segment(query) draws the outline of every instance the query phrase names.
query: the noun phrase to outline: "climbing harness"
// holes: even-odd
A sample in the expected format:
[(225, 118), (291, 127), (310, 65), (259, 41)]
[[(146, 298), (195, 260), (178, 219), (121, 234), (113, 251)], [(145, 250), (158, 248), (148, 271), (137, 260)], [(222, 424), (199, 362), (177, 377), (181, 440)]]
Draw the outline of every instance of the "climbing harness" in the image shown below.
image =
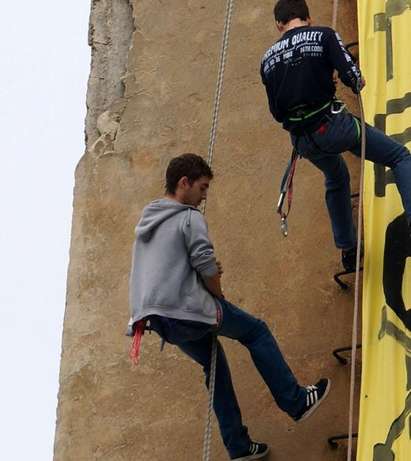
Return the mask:
[[(276, 212), (280, 215), (280, 228), (284, 237), (288, 237), (288, 223), (287, 219), (291, 209), (293, 194), (293, 180), (295, 173), (297, 161), (300, 156), (295, 146), (292, 152), (291, 157), (288, 163), (280, 185), (280, 195), (277, 204)], [(309, 111), (305, 110), (305, 106), (294, 108), (292, 112), (293, 116), (287, 117), (290, 122), (303, 122), (308, 120), (315, 115), (323, 113), (323, 119), (318, 120), (315, 125), (315, 131), (323, 132), (326, 128), (324, 118), (330, 119), (330, 115), (337, 115), (345, 110), (346, 104), (342, 101), (338, 99), (334, 99), (326, 103), (319, 108)], [(302, 133), (308, 136), (312, 143), (320, 150), (311, 135), (312, 128), (302, 128)], [(287, 213), (283, 211), (284, 202), (288, 195), (288, 206)]]
[[(293, 149), (292, 153), (282, 180), (280, 190), (280, 195), (277, 206), (277, 212), (280, 216), (281, 220), (281, 226), (280, 224), (281, 231), (284, 237), (288, 237), (288, 224), (287, 219), (291, 209), (293, 194), (293, 180), (296, 168), (298, 157), (297, 149)], [(283, 206), (287, 196), (287, 212), (283, 212)]]
[[(232, 14), (234, 5), (234, 0), (227, 0), (221, 50), (219, 64), (216, 90), (215, 94), (213, 115), (212, 116), (212, 124), (210, 132), (208, 151), (208, 164), (211, 168), (212, 163), (216, 138), (219, 112), (223, 86), (226, 57), (228, 48)], [(211, 456), (212, 415), (213, 407), (216, 374), (217, 352), (217, 336), (213, 333), (212, 343), (210, 371), (209, 382), (209, 394), (208, 407), (203, 446), (203, 461), (209, 461)], [(205, 215), (206, 207), (206, 199), (202, 205), (201, 211)]]
[(330, 107), (333, 101), (329, 101), (320, 107), (313, 110), (308, 111), (307, 106), (303, 105), (292, 109), (290, 111), (293, 115), (287, 117), (288, 121), (295, 122), (302, 122), (308, 120), (315, 115), (316, 115)]
[(346, 106), (346, 104), (342, 101), (338, 99), (334, 99), (331, 104), (330, 110), (331, 112), (331, 114), (336, 115), (341, 113), (345, 110)]

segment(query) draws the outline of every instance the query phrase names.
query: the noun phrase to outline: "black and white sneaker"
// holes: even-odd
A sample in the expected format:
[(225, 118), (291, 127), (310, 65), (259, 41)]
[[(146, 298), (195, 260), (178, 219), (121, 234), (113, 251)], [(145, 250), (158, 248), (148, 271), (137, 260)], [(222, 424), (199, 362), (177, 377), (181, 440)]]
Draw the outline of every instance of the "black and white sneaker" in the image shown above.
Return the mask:
[[(344, 268), (346, 272), (351, 273), (356, 271), (357, 250), (357, 246), (354, 247), (350, 249), (342, 250), (341, 255), (341, 261)], [(361, 261), (363, 257), (363, 247), (361, 243), (360, 256)]]
[(329, 393), (331, 382), (329, 379), (323, 378), (314, 385), (306, 386), (307, 395), (306, 396), (306, 405), (299, 414), (294, 417), (294, 420), (298, 422), (302, 421), (312, 415)]
[(247, 453), (245, 453), (241, 456), (231, 460), (232, 461), (250, 461), (254, 460), (259, 459), (267, 455), (269, 451), (269, 447), (265, 444), (263, 443), (255, 442), (251, 441), (249, 449)]
[(357, 247), (353, 247), (353, 248), (342, 250), (341, 255), (341, 261), (344, 268), (347, 272), (355, 272), (356, 268)]

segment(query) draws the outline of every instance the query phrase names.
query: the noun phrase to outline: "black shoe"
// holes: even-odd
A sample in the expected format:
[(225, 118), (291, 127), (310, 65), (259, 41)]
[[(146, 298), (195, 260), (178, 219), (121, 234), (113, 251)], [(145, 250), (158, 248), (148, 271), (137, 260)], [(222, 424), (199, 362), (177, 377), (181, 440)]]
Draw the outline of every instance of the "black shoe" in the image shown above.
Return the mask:
[(314, 385), (306, 386), (307, 395), (306, 398), (306, 404), (299, 414), (294, 417), (294, 420), (298, 422), (302, 421), (312, 415), (326, 397), (328, 394), (331, 384), (331, 380), (323, 378)]
[(251, 441), (248, 451), (241, 456), (233, 459), (230, 461), (249, 461), (259, 459), (263, 457), (268, 454), (269, 450), (269, 448), (266, 444), (262, 443), (256, 442)]
[[(356, 270), (357, 246), (354, 247), (346, 250), (342, 250), (341, 257), (342, 264), (344, 268), (347, 272), (355, 272)], [(361, 251), (361, 258), (363, 254), (362, 248)]]

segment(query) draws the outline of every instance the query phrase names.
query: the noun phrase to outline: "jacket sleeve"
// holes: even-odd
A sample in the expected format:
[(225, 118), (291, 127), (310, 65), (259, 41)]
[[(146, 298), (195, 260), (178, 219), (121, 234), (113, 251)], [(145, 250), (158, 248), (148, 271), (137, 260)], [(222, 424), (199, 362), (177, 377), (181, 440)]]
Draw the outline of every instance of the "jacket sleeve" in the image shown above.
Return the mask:
[(208, 230), (206, 222), (203, 215), (198, 211), (190, 210), (189, 214), (184, 226), (184, 231), (185, 241), (191, 265), (202, 277), (211, 277), (217, 274), (218, 270), (213, 246), (208, 236)]
[(345, 85), (351, 88), (354, 93), (358, 94), (358, 89), (362, 79), (361, 73), (358, 67), (346, 49), (338, 33), (331, 29), (330, 30), (327, 39), (325, 49), (327, 57), (334, 69), (338, 70), (338, 76)]
[(274, 119), (279, 122), (282, 122), (283, 120), (276, 111), (275, 108), (275, 100), (274, 91), (264, 72), (264, 61), (262, 61), (260, 69), (260, 72), (261, 80), (265, 88), (265, 89), (267, 96), (269, 109)]
[(267, 85), (267, 81), (264, 73), (264, 61), (261, 62), (260, 71), (260, 75), (262, 83), (266, 86)]

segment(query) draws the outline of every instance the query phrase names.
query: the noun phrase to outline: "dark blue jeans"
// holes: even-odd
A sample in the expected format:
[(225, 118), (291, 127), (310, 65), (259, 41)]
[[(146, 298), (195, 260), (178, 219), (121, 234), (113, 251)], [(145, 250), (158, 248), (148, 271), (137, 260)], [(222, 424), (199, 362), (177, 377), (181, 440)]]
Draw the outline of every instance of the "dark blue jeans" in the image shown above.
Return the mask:
[[(349, 249), (356, 245), (356, 234), (352, 216), (350, 181), (350, 176), (345, 162), (340, 154), (346, 151), (350, 151), (359, 157), (361, 153), (359, 122), (349, 112), (343, 112), (337, 115), (330, 116), (324, 131), (306, 134), (297, 137), (291, 136), (292, 142), (298, 153), (306, 158), (322, 171), (325, 177), (326, 197), (327, 206), (332, 225), (335, 243), (338, 248)], [(408, 149), (379, 130), (367, 124), (366, 129), (366, 159), (385, 166), (391, 168), (408, 218), (411, 221), (411, 157)]]
[[(306, 390), (298, 384), (293, 374), (285, 361), (276, 341), (265, 323), (247, 313), (225, 300), (221, 300), (222, 310), (222, 320), (220, 325), (217, 329), (205, 324), (196, 322), (190, 322), (155, 316), (150, 318), (151, 326), (165, 341), (174, 344), (203, 367), (208, 388), (211, 354), (212, 338), (214, 334), (237, 340), (248, 349), (255, 365), (269, 389), (278, 406), (292, 417), (298, 413), (304, 407), (306, 399)], [(214, 401), (214, 410), (217, 417), (222, 438), (231, 458), (235, 458), (247, 452), (250, 442), (247, 427), (243, 424), (240, 410), (233, 386), (229, 366), (222, 346), (218, 341), (217, 348), (217, 356), (216, 379)]]

